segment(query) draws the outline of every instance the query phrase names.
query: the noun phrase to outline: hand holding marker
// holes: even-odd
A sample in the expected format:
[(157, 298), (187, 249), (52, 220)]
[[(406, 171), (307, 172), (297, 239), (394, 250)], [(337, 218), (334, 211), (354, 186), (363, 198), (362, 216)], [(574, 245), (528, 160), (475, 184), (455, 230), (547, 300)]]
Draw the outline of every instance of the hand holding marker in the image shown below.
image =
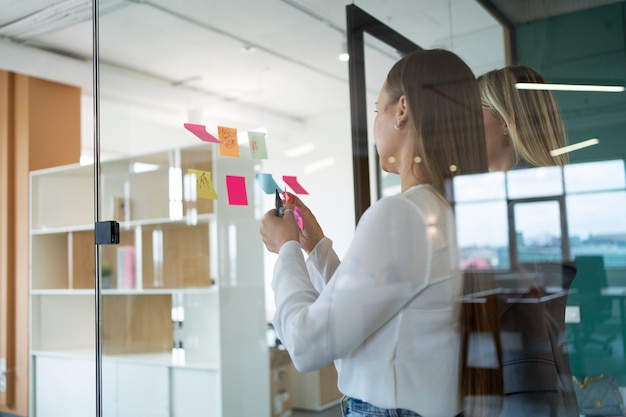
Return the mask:
[(275, 200), (276, 216), (281, 217), (284, 215), (284, 206), (278, 190), (277, 188), (275, 191)]
[[(276, 216), (283, 217), (285, 210), (284, 205), (279, 192), (277, 188), (275, 191), (275, 200)], [(293, 211), (294, 218), (300, 229), (302, 230), (304, 226), (302, 217), (300, 213), (300, 209), (296, 206)], [(286, 200), (289, 197), (286, 190), (282, 193)]]

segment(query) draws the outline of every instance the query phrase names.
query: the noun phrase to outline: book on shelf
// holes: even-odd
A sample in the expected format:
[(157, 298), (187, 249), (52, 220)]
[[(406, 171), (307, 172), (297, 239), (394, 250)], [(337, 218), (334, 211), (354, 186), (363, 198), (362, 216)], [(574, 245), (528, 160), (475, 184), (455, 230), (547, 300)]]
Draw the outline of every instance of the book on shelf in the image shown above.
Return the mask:
[(134, 246), (119, 246), (117, 249), (117, 289), (136, 289), (136, 262), (135, 264), (136, 252)]

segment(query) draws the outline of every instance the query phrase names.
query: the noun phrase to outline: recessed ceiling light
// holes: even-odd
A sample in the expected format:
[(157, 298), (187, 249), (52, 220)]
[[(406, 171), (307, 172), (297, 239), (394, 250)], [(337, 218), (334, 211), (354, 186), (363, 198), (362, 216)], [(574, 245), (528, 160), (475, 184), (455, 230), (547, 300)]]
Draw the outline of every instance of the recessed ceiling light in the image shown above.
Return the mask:
[(550, 156), (555, 156), (567, 153), (584, 148), (595, 145), (599, 143), (599, 139), (595, 138), (587, 140), (581, 142), (570, 145), (550, 151)]
[(146, 163), (139, 162), (136, 162), (132, 163), (130, 168), (131, 172), (135, 173), (139, 173), (155, 171), (159, 169), (160, 167), (159, 165)]
[(340, 61), (346, 62), (349, 61), (350, 56), (347, 50), (347, 43), (345, 42), (342, 43), (341, 51), (338, 57)]
[(567, 91), (577, 91), (600, 92), (623, 92), (626, 88), (622, 86), (594, 85), (557, 84), (531, 83), (516, 83), (515, 85), (517, 89), (532, 90), (544, 90)]

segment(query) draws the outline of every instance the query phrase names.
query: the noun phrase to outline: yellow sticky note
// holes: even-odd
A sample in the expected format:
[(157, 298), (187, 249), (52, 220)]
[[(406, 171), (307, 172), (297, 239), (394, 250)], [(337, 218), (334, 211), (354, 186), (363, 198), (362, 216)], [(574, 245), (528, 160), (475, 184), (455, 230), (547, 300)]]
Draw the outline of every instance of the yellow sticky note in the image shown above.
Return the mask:
[(188, 174), (192, 178), (191, 185), (192, 189), (195, 183), (195, 187), (197, 198), (209, 199), (214, 200), (218, 200), (218, 196), (212, 183), (211, 172), (193, 169), (188, 169)]
[(221, 143), (220, 146), (220, 155), (222, 156), (239, 157), (239, 149), (237, 135), (237, 129), (223, 126), (218, 126), (218, 137)]

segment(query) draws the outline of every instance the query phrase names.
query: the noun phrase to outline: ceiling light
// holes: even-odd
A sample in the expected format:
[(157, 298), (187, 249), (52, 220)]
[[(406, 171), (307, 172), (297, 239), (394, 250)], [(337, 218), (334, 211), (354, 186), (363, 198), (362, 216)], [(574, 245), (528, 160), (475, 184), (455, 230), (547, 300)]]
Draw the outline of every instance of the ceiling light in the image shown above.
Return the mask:
[(350, 57), (347, 50), (347, 46), (346, 42), (343, 42), (342, 46), (341, 51), (338, 57), (340, 61), (345, 62), (349, 61), (349, 57)]
[(561, 84), (528, 83), (516, 83), (515, 85), (517, 89), (532, 90), (545, 90), (568, 91), (577, 91), (600, 92), (622, 92), (625, 90), (624, 86), (590, 85)]
[(284, 155), (288, 157), (296, 157), (301, 156), (310, 152), (314, 150), (314, 146), (313, 143), (306, 143), (306, 144), (293, 148), (290, 149), (284, 152)]
[(587, 140), (574, 144), (570, 145), (550, 151), (550, 156), (555, 156), (581, 149), (598, 144), (600, 139), (594, 138)]
[(130, 167), (130, 171), (133, 173), (141, 173), (155, 171), (159, 169), (160, 167), (159, 165), (146, 163), (138, 162), (133, 162)]

